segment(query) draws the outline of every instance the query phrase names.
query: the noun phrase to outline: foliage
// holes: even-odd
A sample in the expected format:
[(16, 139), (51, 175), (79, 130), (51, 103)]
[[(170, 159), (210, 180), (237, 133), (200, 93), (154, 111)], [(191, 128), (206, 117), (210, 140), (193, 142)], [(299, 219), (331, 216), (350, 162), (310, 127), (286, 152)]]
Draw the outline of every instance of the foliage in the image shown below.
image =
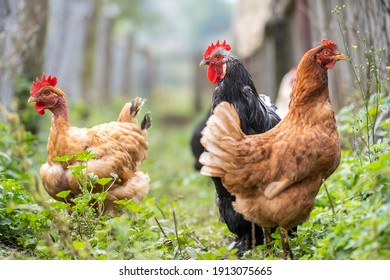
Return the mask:
[[(385, 139), (378, 125), (390, 111), (390, 102), (389, 89), (381, 73), (384, 69), (380, 68), (385, 48), (375, 49), (373, 45), (368, 45), (366, 40), (359, 30), (356, 31), (356, 36), (358, 40), (357, 44), (350, 46), (347, 41), (345, 34), (345, 24), (343, 20), (343, 14), (346, 7), (344, 4), (342, 7), (336, 6), (332, 12), (336, 17), (343, 40), (346, 54), (349, 58), (348, 61), (357, 86), (359, 97), (356, 105), (353, 104), (345, 109), (351, 113), (350, 118), (355, 118), (356, 122), (351, 124), (351, 128), (353, 136), (353, 150), (357, 153), (363, 152), (369, 162), (371, 162), (377, 159), (377, 154), (381, 154), (382, 150), (377, 150), (376, 142)], [(363, 63), (357, 63), (362, 56), (364, 59)], [(361, 158), (364, 154), (357, 154)]]
[[(29, 180), (26, 171), (34, 158), (33, 155), (36, 145), (36, 138), (24, 130), (20, 124), (20, 120), (16, 114), (6, 112), (2, 107), (2, 112), (6, 115), (9, 125), (0, 122), (0, 242), (12, 248), (19, 248), (20, 251), (24, 248), (31, 249), (40, 237), (40, 232), (45, 229), (45, 223), (47, 219), (45, 214), (34, 201), (31, 195), (23, 186)], [(26, 156), (31, 156), (27, 160)]]
[(29, 95), (31, 83), (30, 79), (27, 78), (27, 75), (20, 75), (16, 77), (15, 86), (15, 95), (20, 102), (16, 105), (18, 108), (18, 112), (21, 118), (21, 120), (27, 131), (29, 131), (35, 134), (39, 132), (38, 121), (39, 115), (35, 111), (27, 109), (27, 99)]
[(26, 191), (21, 185), (20, 183), (12, 179), (7, 179), (2, 175), (0, 178), (0, 195), (1, 199), (0, 204), (0, 242), (4, 243), (10, 246), (19, 246), (28, 248), (33, 247), (39, 237), (39, 232), (45, 228), (46, 219), (45, 214), (41, 212), (39, 208), (32, 199), (31, 194)]
[(26, 132), (24, 129), (18, 114), (8, 112), (4, 107), (0, 107), (0, 111), (5, 115), (9, 125), (0, 122), (0, 173), (6, 178), (18, 180), (22, 181), (28, 178), (25, 173), (29, 168), (34, 159), (35, 150), (37, 146), (37, 139), (30, 132)]

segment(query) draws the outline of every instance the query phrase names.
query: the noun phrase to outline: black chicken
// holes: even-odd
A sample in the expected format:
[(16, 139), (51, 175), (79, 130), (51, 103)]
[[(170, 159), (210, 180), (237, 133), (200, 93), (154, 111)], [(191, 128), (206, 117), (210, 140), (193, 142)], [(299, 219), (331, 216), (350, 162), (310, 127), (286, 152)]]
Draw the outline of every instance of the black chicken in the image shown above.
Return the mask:
[[(251, 77), (241, 61), (234, 55), (230, 51), (230, 45), (225, 41), (221, 44), (218, 40), (215, 45), (211, 44), (205, 52), (202, 60), (199, 66), (208, 65), (207, 75), (210, 82), (219, 84), (214, 91), (211, 109), (211, 113), (220, 102), (226, 101), (234, 105), (240, 117), (241, 128), (245, 134), (257, 134), (262, 133), (272, 128), (281, 120), (277, 112), (277, 108), (271, 103), (268, 96), (260, 95), (257, 92)], [(262, 229), (258, 226), (244, 219), (242, 215), (234, 210), (232, 203), (236, 198), (229, 193), (223, 185), (220, 178), (216, 177), (212, 177), (216, 190), (216, 203), (219, 209), (221, 218), (227, 225), (230, 231), (236, 235), (234, 247), (238, 249), (238, 255), (240, 256), (254, 245), (258, 245), (263, 244), (264, 240)], [(192, 150), (197, 159), (202, 151), (199, 147), (200, 132), (205, 125), (209, 115), (195, 128), (191, 141)], [(196, 160), (195, 166), (196, 170), (202, 166)], [(254, 241), (252, 237), (256, 237)]]

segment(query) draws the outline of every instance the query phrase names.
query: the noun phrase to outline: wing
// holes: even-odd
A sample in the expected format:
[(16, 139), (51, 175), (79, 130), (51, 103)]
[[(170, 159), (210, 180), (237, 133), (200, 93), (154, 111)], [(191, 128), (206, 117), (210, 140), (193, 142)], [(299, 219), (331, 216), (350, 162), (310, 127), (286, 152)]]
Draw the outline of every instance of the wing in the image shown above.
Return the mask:
[[(128, 170), (136, 170), (137, 166), (146, 159), (147, 147), (148, 147), (146, 137), (147, 131), (142, 129), (137, 125), (133, 123), (123, 122), (112, 122), (95, 126), (91, 128), (82, 128), (70, 127), (66, 132), (60, 133), (51, 133), (48, 144), (48, 165), (58, 164), (53, 158), (67, 155), (71, 156), (87, 150), (91, 151), (97, 155), (88, 162), (88, 172), (93, 172), (100, 177), (110, 177), (110, 173), (115, 173), (120, 177), (125, 177), (124, 172), (125, 168)], [(75, 158), (65, 163), (59, 163), (65, 171), (68, 164), (79, 164)]]

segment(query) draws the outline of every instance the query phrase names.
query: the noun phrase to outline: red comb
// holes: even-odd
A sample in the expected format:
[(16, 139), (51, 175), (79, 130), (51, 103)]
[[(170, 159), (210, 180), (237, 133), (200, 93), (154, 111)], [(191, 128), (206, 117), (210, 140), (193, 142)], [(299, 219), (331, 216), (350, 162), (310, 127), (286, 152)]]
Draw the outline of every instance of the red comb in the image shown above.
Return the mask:
[(42, 73), (41, 79), (40, 81), (37, 77), (36, 79), (32, 84), (30, 90), (30, 94), (34, 95), (37, 94), (42, 87), (49, 85), (54, 87), (57, 83), (57, 78), (54, 76), (49, 75), (47, 78), (44, 73), (43, 75)]
[(329, 47), (334, 48), (338, 47), (336, 45), (336, 43), (334, 43), (334, 42), (330, 40), (324, 39), (323, 41), (322, 39), (322, 44)]
[(222, 45), (219, 40), (218, 40), (215, 45), (213, 43), (208, 47), (204, 53), (203, 58), (205, 59), (210, 56), (213, 51), (217, 48), (222, 48), (228, 51), (231, 49), (230, 45), (226, 43), (226, 41), (225, 39), (222, 43)]

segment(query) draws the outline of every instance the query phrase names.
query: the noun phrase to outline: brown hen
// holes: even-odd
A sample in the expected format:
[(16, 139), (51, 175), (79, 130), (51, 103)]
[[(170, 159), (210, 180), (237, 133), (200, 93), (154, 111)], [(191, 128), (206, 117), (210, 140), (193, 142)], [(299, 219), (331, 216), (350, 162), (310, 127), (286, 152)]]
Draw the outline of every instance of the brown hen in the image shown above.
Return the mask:
[(240, 128), (240, 119), (233, 106), (225, 102), (217, 106), (202, 133), (201, 143), (205, 146), (206, 152), (201, 155), (200, 162), (204, 165), (201, 171), (202, 175), (221, 177), (224, 185), (229, 191), (236, 196), (235, 209), (244, 215), (246, 219), (259, 225), (263, 228), (268, 249), (271, 240), (270, 227), (279, 226), (283, 246), (284, 258), (292, 259), (293, 255), (289, 247), (287, 231), (307, 219), (313, 207), (315, 197), (318, 192), (323, 180), (332, 174), (339, 164), (340, 152), (338, 136), (334, 112), (329, 98), (327, 70), (333, 67), (337, 60), (343, 60), (347, 58), (338, 51), (335, 43), (324, 39), (321, 45), (310, 50), (304, 55), (298, 67), (296, 75), (296, 82), (292, 91), (288, 114), (281, 122), (272, 129), (262, 134), (254, 135), (245, 135)]
[[(140, 165), (146, 158), (148, 145), (147, 140), (147, 130), (151, 124), (149, 114), (146, 114), (140, 126), (136, 117), (145, 101), (137, 97), (132, 102), (126, 103), (120, 113), (117, 121), (98, 125), (88, 128), (79, 128), (70, 126), (68, 120), (68, 113), (65, 100), (67, 95), (56, 87), (57, 81), (56, 77), (42, 75), (41, 81), (37, 78), (31, 87), (29, 102), (35, 102), (35, 108), (39, 114), (43, 115), (46, 109), (51, 111), (53, 115), (47, 147), (47, 162), (41, 166), (40, 171), (41, 177), (44, 187), (50, 196), (57, 200), (63, 200), (55, 195), (62, 191), (71, 190), (69, 199), (79, 196), (81, 192), (78, 182), (72, 175), (67, 165), (75, 166), (81, 164), (74, 158), (67, 162), (58, 162), (53, 159), (66, 155), (75, 155), (86, 150), (97, 155), (88, 161), (86, 173), (93, 173), (100, 178), (113, 178), (112, 185), (108, 190), (108, 195), (104, 203), (105, 212), (116, 213), (114, 201), (122, 199), (134, 199), (139, 202), (147, 193), (149, 186), (149, 176), (138, 169)], [(93, 192), (102, 192), (102, 186), (97, 184)]]

